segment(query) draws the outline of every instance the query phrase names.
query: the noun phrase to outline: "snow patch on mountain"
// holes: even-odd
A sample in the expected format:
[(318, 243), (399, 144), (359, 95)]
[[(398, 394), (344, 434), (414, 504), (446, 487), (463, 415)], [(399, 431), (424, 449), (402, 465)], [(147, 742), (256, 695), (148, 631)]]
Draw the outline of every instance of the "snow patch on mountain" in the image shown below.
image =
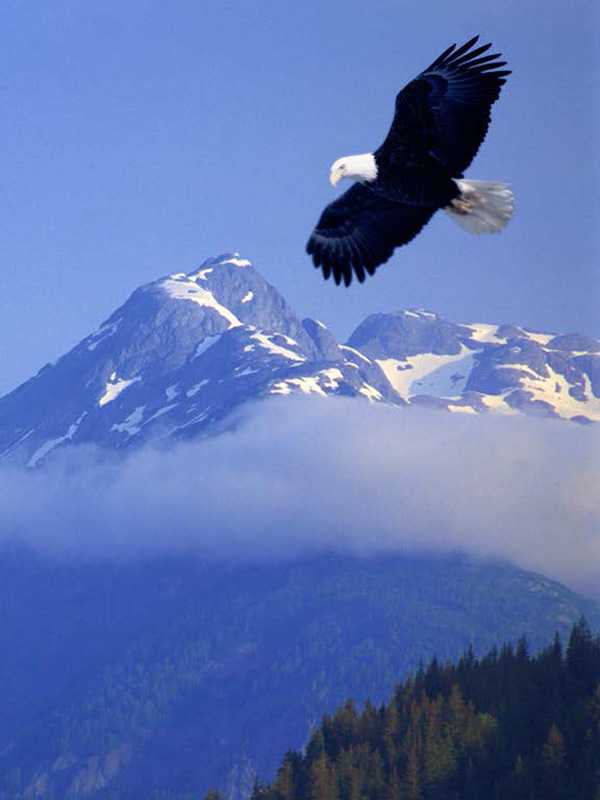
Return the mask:
[(344, 378), (343, 374), (339, 368), (329, 368), (329, 369), (320, 370), (319, 374), (324, 378), (327, 388), (332, 389), (337, 389), (339, 386), (339, 382), (343, 380)]
[(430, 353), (407, 357), (401, 360), (392, 358), (376, 360), (393, 387), (404, 400), (418, 394), (428, 394), (439, 397), (458, 397), (464, 388), (472, 367), (475, 354), (463, 345), (459, 353), (455, 355), (438, 355)]
[(284, 339), (288, 344), (295, 343), (293, 340), (280, 334), (269, 334), (259, 331), (251, 335), (252, 339), (257, 341), (260, 346), (272, 354), (280, 356), (293, 361), (300, 362), (306, 361), (305, 357), (296, 353), (289, 349), (275, 343), (272, 339), (280, 337)]
[(278, 381), (280, 382), (273, 383), (270, 389), (270, 394), (275, 395), (289, 395), (292, 393), (292, 389), (287, 381)]
[(564, 419), (570, 419), (578, 417), (585, 417), (590, 420), (600, 422), (600, 398), (596, 398), (592, 390), (590, 379), (587, 375), (583, 376), (584, 387), (582, 394), (584, 398), (580, 400), (572, 395), (573, 386), (566, 380), (565, 376), (557, 372), (548, 365), (547, 368), (549, 375), (545, 378), (530, 372), (525, 372), (520, 380), (521, 387), (532, 396), (532, 400), (547, 403), (558, 416)]
[(235, 375), (233, 376), (236, 378), (245, 377), (260, 372), (260, 370), (255, 368), (247, 367), (237, 367), (234, 371)]
[(86, 341), (88, 342), (87, 347), (88, 351), (93, 351), (103, 342), (111, 336), (115, 334), (121, 322), (121, 318), (111, 323), (106, 323), (102, 326), (94, 333), (89, 336)]
[[(214, 271), (213, 268), (204, 268), (195, 273), (192, 273), (187, 276), (189, 279), (194, 281), (201, 280), (206, 281), (209, 274), (210, 274)], [(184, 273), (181, 277), (186, 277)]]
[(115, 372), (113, 372), (110, 377), (110, 381), (106, 384), (104, 393), (98, 401), (98, 405), (102, 407), (116, 399), (123, 391), (131, 385), (141, 380), (141, 376), (137, 376), (131, 379), (118, 378)]
[(37, 466), (40, 461), (59, 445), (64, 442), (72, 439), (76, 433), (81, 423), (88, 413), (84, 411), (77, 420), (69, 426), (68, 430), (64, 435), (47, 441), (38, 447), (27, 463), (28, 468)]
[(365, 355), (358, 350), (350, 346), (346, 345), (339, 345), (340, 349), (351, 353), (356, 356), (360, 359), (368, 363), (371, 363), (371, 359), (370, 359)]
[(550, 341), (554, 338), (554, 334), (535, 332), (528, 329), (523, 329), (524, 332), (529, 339), (542, 345), (547, 346)]
[(240, 253), (235, 253), (233, 256), (222, 261), (219, 263), (226, 264), (231, 264), (238, 267), (243, 268), (251, 266), (252, 264), (251, 260), (240, 258)]
[(205, 352), (214, 345), (215, 345), (222, 335), (218, 334), (214, 336), (208, 336), (202, 341), (198, 343), (195, 350), (193, 358), (197, 358)]
[(495, 395), (491, 394), (487, 395), (481, 394), (479, 398), (484, 407), (494, 412), (510, 415), (515, 415), (519, 413), (518, 411), (507, 403), (506, 398), (509, 392), (504, 392), (506, 393)]
[(528, 364), (516, 362), (512, 363), (511, 362), (507, 363), (496, 364), (496, 369), (503, 370), (512, 370), (521, 373), (522, 377), (525, 378), (529, 377), (535, 379), (539, 377), (535, 372)]
[(465, 326), (472, 331), (471, 338), (478, 342), (501, 344), (506, 344), (506, 338), (498, 337), (497, 333), (500, 326), (496, 325), (480, 323), (473, 323)]
[(474, 407), (469, 405), (463, 404), (465, 405), (460, 405), (449, 403), (447, 406), (447, 410), (453, 413), (461, 413), (476, 414), (478, 413)]
[(111, 430), (112, 430), (132, 436), (139, 432), (144, 415), (145, 407), (144, 405), (137, 407), (126, 417), (122, 423), (116, 423), (111, 426)]
[(186, 396), (189, 398), (193, 397), (196, 394), (205, 386), (210, 383), (210, 379), (203, 379), (194, 385), (186, 391)]
[(345, 374), (348, 367), (355, 366), (345, 362), (339, 366), (326, 367), (313, 373), (287, 377), (283, 380), (276, 380), (272, 382), (269, 393), (277, 395), (288, 395), (295, 392), (325, 396), (339, 394), (353, 396), (364, 395), (382, 400), (383, 396), (375, 387), (363, 388), (369, 385), (361, 381), (364, 376), (354, 373), (354, 368), (351, 373)]
[(173, 409), (177, 407), (178, 403), (173, 403), (175, 404), (170, 404), (161, 408), (149, 417), (144, 423), (145, 426), (152, 421), (168, 413)]
[(162, 286), (167, 294), (174, 299), (191, 301), (203, 307), (209, 308), (215, 311), (228, 322), (230, 329), (242, 325), (239, 319), (226, 307), (219, 303), (212, 292), (197, 285), (194, 280), (187, 278), (168, 278), (163, 281)]
[(383, 397), (380, 392), (368, 383), (363, 383), (359, 390), (359, 394), (365, 396), (370, 402), (374, 402), (383, 400)]
[(312, 394), (310, 393), (318, 394), (322, 396), (326, 396), (325, 392), (320, 386), (318, 377), (312, 376), (303, 376), (305, 377), (293, 378), (289, 378), (284, 382), (289, 386), (297, 386), (303, 394)]

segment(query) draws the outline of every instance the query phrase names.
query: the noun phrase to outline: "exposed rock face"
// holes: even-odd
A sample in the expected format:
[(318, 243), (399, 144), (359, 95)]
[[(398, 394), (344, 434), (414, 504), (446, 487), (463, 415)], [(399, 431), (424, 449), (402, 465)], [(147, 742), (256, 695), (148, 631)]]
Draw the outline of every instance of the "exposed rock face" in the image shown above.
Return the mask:
[(101, 755), (92, 755), (84, 760), (80, 759), (69, 753), (65, 753), (58, 757), (48, 770), (38, 773), (25, 789), (22, 796), (26, 800), (31, 800), (57, 796), (57, 791), (62, 796), (69, 798), (80, 798), (95, 795), (106, 787), (131, 760), (131, 747), (125, 743)]

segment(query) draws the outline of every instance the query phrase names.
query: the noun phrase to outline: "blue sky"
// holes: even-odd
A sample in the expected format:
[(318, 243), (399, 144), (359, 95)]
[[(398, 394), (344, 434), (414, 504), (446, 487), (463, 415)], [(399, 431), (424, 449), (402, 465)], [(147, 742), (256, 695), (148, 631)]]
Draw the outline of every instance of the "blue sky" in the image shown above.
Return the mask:
[[(91, 332), (136, 286), (171, 271), (190, 270), (209, 255), (237, 249), (251, 259), (301, 314), (319, 317), (344, 338), (367, 313), (409, 306), (427, 307), (455, 320), (512, 321), (544, 329), (575, 330), (600, 336), (598, 308), (598, 161), (596, 151), (600, 125), (595, 79), (599, 69), (597, 3), (592, 0), (534, 1), (426, 3), (386, 0), (317, 2), (195, 0), (82, 3), (77, 0), (4, 0), (0, 12), (4, 41), (0, 56), (2, 233), (0, 237), (0, 391), (8, 390)], [(303, 253), (304, 243), (323, 206), (335, 196), (327, 180), (329, 164), (339, 156), (376, 148), (388, 130), (395, 92), (452, 41), (461, 41), (478, 32), (504, 53), (514, 71), (495, 109), (491, 131), (468, 176), (511, 181), (517, 197), (517, 217), (499, 237), (471, 237), (440, 215), (366, 285), (345, 290), (324, 284)]]

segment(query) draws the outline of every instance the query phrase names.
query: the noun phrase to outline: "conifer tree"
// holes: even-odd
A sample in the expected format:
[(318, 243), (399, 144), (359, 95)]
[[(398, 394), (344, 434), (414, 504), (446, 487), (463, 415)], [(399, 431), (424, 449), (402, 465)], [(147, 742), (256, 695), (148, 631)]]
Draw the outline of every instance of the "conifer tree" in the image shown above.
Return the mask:
[(295, 800), (295, 785), (294, 774), (293, 755), (288, 752), (285, 757), (282, 765), (278, 771), (274, 785), (274, 788), (282, 800)]
[(419, 753), (415, 742), (410, 749), (406, 766), (403, 793), (407, 800), (421, 800), (422, 796), (420, 767), (419, 762)]
[(542, 756), (542, 789), (547, 800), (553, 800), (561, 797), (565, 765), (565, 749), (563, 736), (554, 722), (550, 727), (546, 741), (543, 747)]
[(337, 760), (336, 767), (336, 771), (338, 779), (338, 792), (340, 800), (360, 800), (361, 794), (361, 781), (359, 772), (354, 765), (352, 748), (340, 753)]
[(324, 752), (322, 752), (318, 759), (313, 763), (310, 769), (309, 786), (309, 790), (308, 794), (309, 800), (337, 800), (337, 791), (335, 771), (330, 765)]

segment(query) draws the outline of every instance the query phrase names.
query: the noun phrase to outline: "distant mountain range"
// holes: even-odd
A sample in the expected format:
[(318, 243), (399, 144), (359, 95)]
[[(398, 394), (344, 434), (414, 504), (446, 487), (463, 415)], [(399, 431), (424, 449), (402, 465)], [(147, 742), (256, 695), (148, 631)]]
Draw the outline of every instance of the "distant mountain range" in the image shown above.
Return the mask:
[(284, 397), (295, 393), (354, 397), (370, 402), (439, 408), (460, 413), (534, 414), (586, 423), (600, 420), (600, 341), (583, 335), (535, 332), (512, 324), (452, 323), (429, 311), (411, 309), (370, 315), (358, 326), (346, 344), (339, 344), (327, 326), (318, 320), (300, 320), (286, 301), (246, 259), (235, 253), (210, 258), (190, 274), (176, 273), (141, 287), (96, 330), (65, 355), (0, 400), (0, 458), (35, 467), (56, 450), (69, 444), (92, 443), (117, 449), (159, 440), (179, 440), (207, 433), (243, 403), (270, 395)]

